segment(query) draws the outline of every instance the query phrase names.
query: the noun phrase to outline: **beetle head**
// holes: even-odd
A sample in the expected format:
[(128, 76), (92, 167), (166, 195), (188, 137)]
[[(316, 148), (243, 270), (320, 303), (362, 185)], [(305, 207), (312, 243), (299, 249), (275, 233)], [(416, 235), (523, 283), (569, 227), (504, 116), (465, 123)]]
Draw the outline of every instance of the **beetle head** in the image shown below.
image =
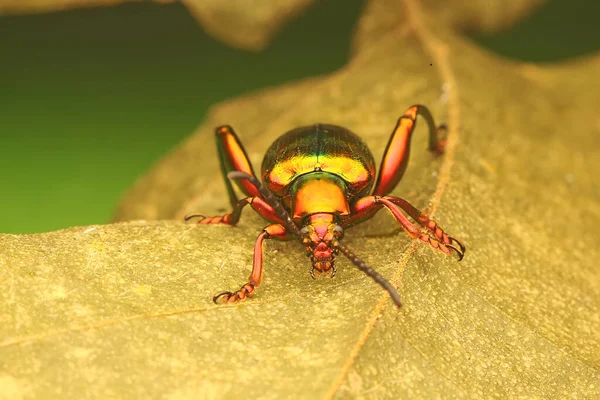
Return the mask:
[(328, 213), (321, 213), (309, 216), (305, 225), (300, 232), (302, 235), (302, 242), (304, 245), (308, 256), (311, 260), (312, 266), (310, 273), (313, 278), (318, 274), (327, 273), (332, 277), (336, 274), (335, 264), (335, 258), (339, 252), (337, 245), (337, 240), (343, 236), (343, 229), (335, 223), (333, 215)]

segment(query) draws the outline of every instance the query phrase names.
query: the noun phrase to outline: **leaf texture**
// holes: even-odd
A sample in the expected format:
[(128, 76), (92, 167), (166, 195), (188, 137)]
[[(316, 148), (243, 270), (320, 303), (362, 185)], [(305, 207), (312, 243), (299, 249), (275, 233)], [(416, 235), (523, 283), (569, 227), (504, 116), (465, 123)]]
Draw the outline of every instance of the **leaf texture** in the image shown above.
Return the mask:
[[(406, 0), (387, 31), (369, 29), (369, 18), (382, 13), (377, 2), (370, 2), (358, 26), (354, 58), (342, 70), (236, 99), (215, 107), (196, 133), (169, 154), (136, 184), (120, 206), (116, 219), (176, 219), (172, 221), (140, 221), (71, 229), (39, 235), (0, 235), (0, 272), (5, 287), (0, 297), (0, 392), (16, 394), (10, 398), (80, 398), (83, 390), (89, 397), (212, 398), (246, 397), (267, 398), (599, 398), (600, 382), (600, 272), (597, 267), (600, 211), (599, 152), (600, 56), (549, 66), (522, 64), (498, 58), (476, 47), (418, 1)], [(363, 136), (379, 160), (397, 117), (413, 103), (425, 103), (449, 128), (447, 153), (436, 160), (426, 153), (425, 128), (416, 128), (409, 170), (395, 193), (432, 213), (443, 228), (465, 242), (469, 250), (460, 264), (407, 238), (384, 212), (347, 232), (346, 241), (360, 256), (399, 286), (405, 305), (398, 311), (378, 286), (341, 258), (336, 278), (311, 280), (301, 247), (295, 243), (267, 243), (264, 282), (253, 299), (234, 306), (216, 306), (209, 301), (215, 292), (237, 288), (249, 274), (254, 240), (264, 222), (246, 210), (238, 227), (189, 225), (176, 221), (191, 210), (218, 215), (228, 206), (213, 144), (212, 127), (228, 122), (238, 131), (256, 167), (273, 139), (290, 128), (319, 121), (343, 125)]]

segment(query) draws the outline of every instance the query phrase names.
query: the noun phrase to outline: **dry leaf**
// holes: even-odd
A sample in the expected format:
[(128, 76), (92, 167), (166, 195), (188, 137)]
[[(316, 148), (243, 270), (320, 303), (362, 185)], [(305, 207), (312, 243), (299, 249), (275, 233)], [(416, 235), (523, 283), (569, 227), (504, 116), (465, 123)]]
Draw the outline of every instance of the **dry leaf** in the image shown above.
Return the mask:
[(254, 240), (262, 225), (258, 218), (246, 210), (239, 226), (187, 226), (179, 222), (137, 222), (73, 229), (39, 235), (0, 235), (0, 275), (5, 286), (0, 295), (0, 393), (11, 393), (10, 398), (80, 398), (83, 391), (90, 397), (217, 398), (233, 397), (284, 398), (598, 398), (600, 394), (600, 272), (597, 267), (600, 212), (599, 146), (600, 56), (552, 66), (525, 65), (494, 57), (446, 27), (415, 0), (406, 0), (397, 22), (386, 31), (374, 31), (364, 24), (380, 11), (371, 2), (358, 30), (356, 52), (350, 63), (338, 72), (246, 96), (215, 107), (201, 128), (139, 181), (120, 207), (119, 219), (179, 218), (190, 210), (214, 213), (229, 207), (213, 147), (212, 127), (227, 122), (235, 127), (257, 167), (271, 140), (292, 127), (317, 121), (341, 124), (362, 135), (379, 159), (397, 117), (412, 103), (423, 103), (450, 126), (447, 154), (435, 161), (425, 150), (425, 128), (417, 128), (409, 171), (395, 193), (422, 208), (428, 207), (447, 231), (463, 240), (469, 249), (461, 264), (408, 239), (385, 213), (347, 232), (347, 243), (379, 271), (399, 285), (405, 306), (398, 312), (380, 288), (341, 258), (336, 278), (310, 280), (309, 266), (299, 244), (274, 242), (266, 245), (265, 281), (253, 299), (234, 306), (214, 306), (209, 299), (215, 292), (237, 288), (249, 274)]

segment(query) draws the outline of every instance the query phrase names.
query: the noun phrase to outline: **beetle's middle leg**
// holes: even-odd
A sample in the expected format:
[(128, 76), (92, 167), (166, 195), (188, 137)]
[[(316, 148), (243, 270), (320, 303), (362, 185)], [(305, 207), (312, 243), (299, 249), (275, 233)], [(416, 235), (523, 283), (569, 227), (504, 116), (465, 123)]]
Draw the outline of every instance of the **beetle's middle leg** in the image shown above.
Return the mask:
[(236, 225), (240, 218), (244, 207), (248, 205), (267, 221), (274, 223), (283, 223), (283, 221), (278, 218), (273, 208), (260, 197), (248, 197), (238, 201), (231, 212), (220, 216), (209, 217), (199, 214), (191, 214), (186, 216), (184, 220), (188, 221), (193, 218), (199, 217), (197, 224), (219, 224)]
[[(456, 252), (459, 261), (463, 259), (466, 249), (462, 242), (457, 239), (446, 234), (443, 229), (438, 226), (436, 222), (423, 213), (418, 210), (405, 200), (397, 197), (389, 196), (367, 196), (358, 200), (353, 207), (353, 213), (351, 217), (345, 220), (342, 226), (346, 228), (361, 222), (371, 217), (379, 210), (383, 207), (387, 208), (392, 214), (396, 220), (411, 237), (419, 239), (433, 248), (441, 251), (446, 254), (451, 254), (452, 251)], [(402, 211), (403, 209), (416, 223), (411, 222)]]
[(217, 302), (228, 303), (235, 303), (243, 300), (253, 295), (257, 287), (262, 283), (263, 273), (263, 241), (266, 239), (271, 239), (286, 240), (292, 237), (281, 224), (271, 224), (264, 228), (257, 238), (254, 249), (253, 268), (248, 282), (243, 285), (235, 292), (223, 292), (214, 296), (213, 300), (216, 304)]

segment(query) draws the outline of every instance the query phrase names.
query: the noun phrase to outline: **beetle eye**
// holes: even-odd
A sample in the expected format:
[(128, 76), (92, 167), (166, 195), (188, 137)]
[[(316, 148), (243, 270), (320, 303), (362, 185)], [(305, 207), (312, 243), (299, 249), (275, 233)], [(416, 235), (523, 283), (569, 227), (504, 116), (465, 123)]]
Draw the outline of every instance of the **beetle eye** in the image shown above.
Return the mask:
[(309, 231), (307, 227), (303, 227), (300, 231), (301, 234), (305, 235), (309, 233)]

